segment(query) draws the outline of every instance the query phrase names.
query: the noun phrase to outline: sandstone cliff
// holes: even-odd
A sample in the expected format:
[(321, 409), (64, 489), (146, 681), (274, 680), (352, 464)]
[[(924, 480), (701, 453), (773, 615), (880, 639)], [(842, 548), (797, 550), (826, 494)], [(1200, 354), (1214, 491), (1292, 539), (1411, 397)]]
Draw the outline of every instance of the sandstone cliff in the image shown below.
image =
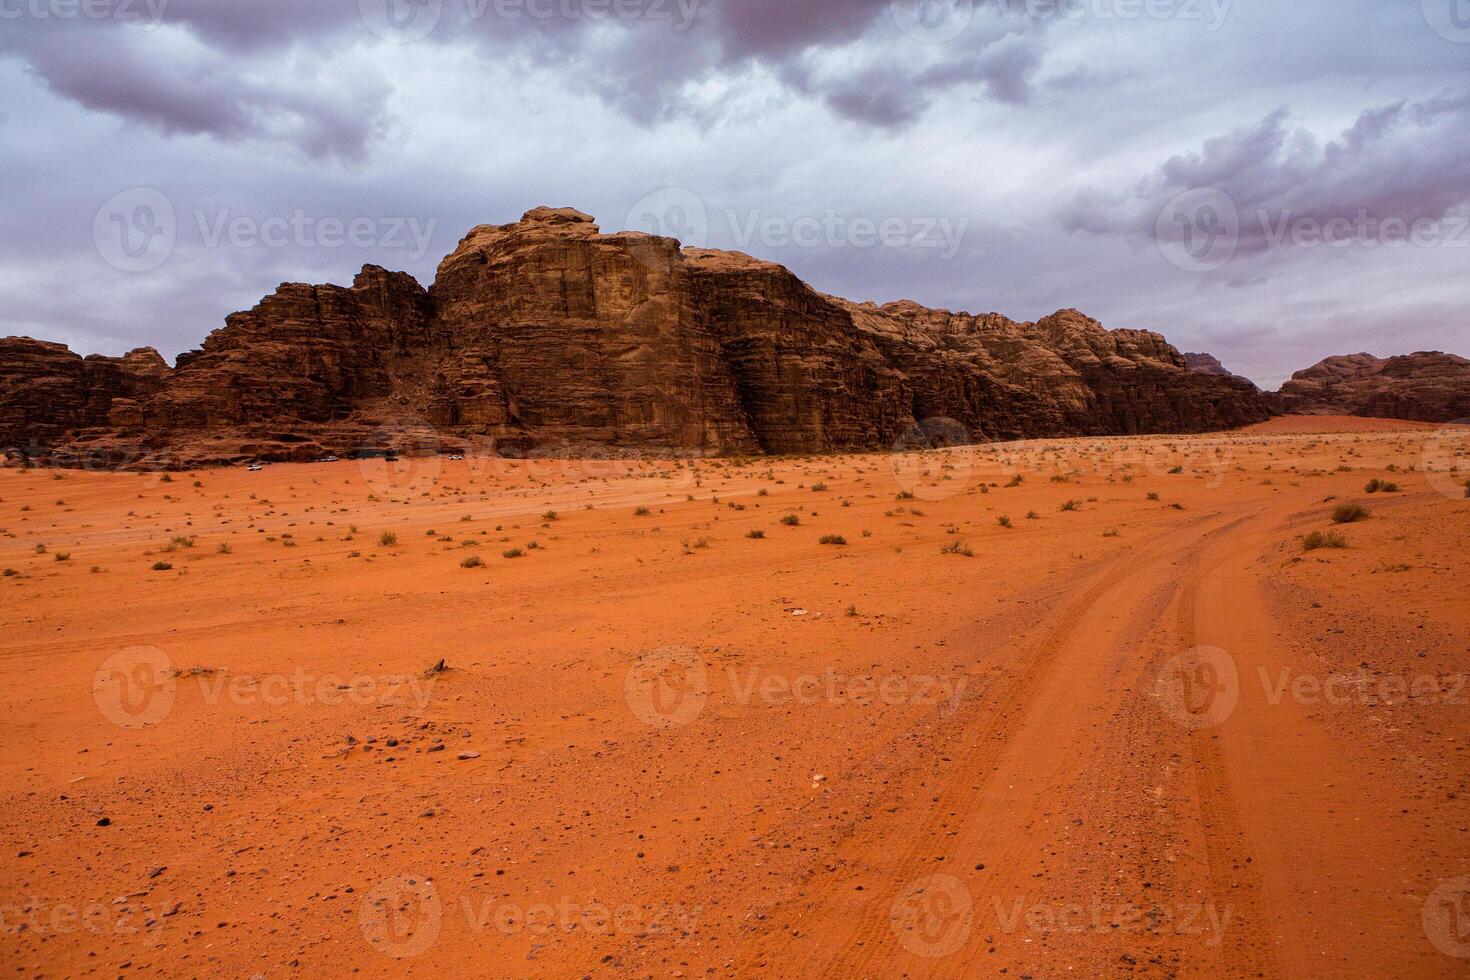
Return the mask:
[(672, 239), (631, 232), (603, 235), (590, 216), (570, 209), (537, 208), (514, 224), (475, 227), (442, 262), (428, 291), (407, 275), (367, 265), (350, 287), (285, 284), (250, 311), (237, 313), (171, 369), (150, 349), (115, 358), (81, 358), (61, 346), (23, 338), (0, 339), (0, 444), (30, 457), (179, 466), (434, 447), (452, 451), (473, 443), (504, 453), (616, 451), (722, 454), (817, 452), (892, 448), (919, 424), (942, 418), (948, 441), (1223, 429), (1263, 420), (1271, 411), (1249, 381), (1190, 371), (1184, 356), (1154, 332), (1106, 329), (1072, 309), (1029, 323), (924, 308), (914, 303), (858, 304), (820, 294), (783, 267), (738, 253), (683, 248)]
[(1273, 396), (1282, 411), (1298, 414), (1328, 414), (1396, 418), (1433, 422), (1455, 421), (1470, 418), (1470, 359), (1439, 352), (1420, 352), (1384, 359), (1365, 353), (1330, 357), (1305, 370), (1298, 372)]

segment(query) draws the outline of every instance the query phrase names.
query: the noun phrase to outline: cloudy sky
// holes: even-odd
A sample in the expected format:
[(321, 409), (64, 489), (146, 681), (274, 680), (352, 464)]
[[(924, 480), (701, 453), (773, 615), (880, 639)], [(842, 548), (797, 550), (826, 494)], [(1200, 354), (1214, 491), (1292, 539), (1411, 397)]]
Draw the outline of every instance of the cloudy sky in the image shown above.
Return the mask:
[(1268, 388), (1327, 354), (1440, 349), (1470, 355), (1470, 10), (1467, 0), (522, 0), (0, 0), (0, 332), (61, 340), (84, 352), (118, 353), (148, 343), (172, 357), (285, 280), (346, 283), (367, 260), (431, 281), (436, 264), (475, 223), (512, 221), (537, 204), (580, 207), (607, 229), (642, 228), (780, 261), (826, 293), (1031, 318), (1074, 306), (1112, 326), (1157, 329), (1183, 350), (1206, 350)]

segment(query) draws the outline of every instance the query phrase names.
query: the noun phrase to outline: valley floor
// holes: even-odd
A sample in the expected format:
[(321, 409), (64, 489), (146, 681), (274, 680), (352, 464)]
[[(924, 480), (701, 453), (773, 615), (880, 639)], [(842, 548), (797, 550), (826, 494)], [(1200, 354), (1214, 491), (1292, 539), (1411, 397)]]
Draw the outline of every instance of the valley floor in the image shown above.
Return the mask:
[[(1470, 574), (1470, 430), (1315, 418), (1222, 435), (1042, 441), (918, 454), (743, 461), (383, 460), (146, 475), (0, 470), (0, 711), (8, 722), (0, 762), (0, 960), (12, 976), (357, 976), (1462, 977), (1470, 975)], [(1361, 503), (1365, 519), (1336, 525), (1330, 515), (1340, 503)], [(1310, 533), (1339, 534), (1345, 546), (1303, 550)]]

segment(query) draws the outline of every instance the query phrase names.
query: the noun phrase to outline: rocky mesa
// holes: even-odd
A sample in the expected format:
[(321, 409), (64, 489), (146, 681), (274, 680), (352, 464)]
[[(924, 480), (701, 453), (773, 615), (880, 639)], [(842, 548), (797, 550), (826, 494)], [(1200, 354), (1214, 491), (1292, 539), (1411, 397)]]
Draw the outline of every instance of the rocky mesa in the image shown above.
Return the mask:
[(0, 443), (9, 453), (64, 464), (188, 466), (382, 452), (482, 450), (507, 455), (559, 452), (778, 454), (890, 448), (909, 440), (958, 442), (1053, 436), (1196, 432), (1234, 427), (1266, 419), (1272, 408), (1248, 380), (1190, 370), (1184, 356), (1155, 332), (1107, 328), (1072, 309), (1032, 322), (924, 308), (916, 303), (855, 303), (819, 293), (781, 266), (739, 253), (682, 247), (676, 240), (634, 232), (603, 234), (590, 216), (571, 209), (536, 208), (513, 224), (476, 226), (441, 263), (427, 291), (409, 275), (367, 265), (350, 286), (285, 284), (250, 311), (236, 313), (171, 369), (151, 348), (116, 358), (78, 356), (60, 345), (24, 338), (0, 339)]
[(1395, 418), (1431, 422), (1446, 422), (1470, 419), (1470, 359), (1440, 352), (1421, 352), (1382, 359), (1366, 353), (1330, 357), (1296, 374), (1272, 397), (1282, 411), (1294, 414), (1327, 414)]

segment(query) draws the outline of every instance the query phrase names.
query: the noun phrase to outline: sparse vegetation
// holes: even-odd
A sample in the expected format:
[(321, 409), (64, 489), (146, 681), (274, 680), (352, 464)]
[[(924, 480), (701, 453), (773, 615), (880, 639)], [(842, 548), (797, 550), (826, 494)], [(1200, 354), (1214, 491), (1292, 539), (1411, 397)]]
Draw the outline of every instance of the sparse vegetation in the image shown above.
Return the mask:
[(752, 539), (763, 539), (765, 536), (765, 531), (758, 529), (753, 529), (747, 532), (746, 537)]
[(1347, 547), (1347, 541), (1343, 536), (1335, 532), (1313, 531), (1302, 538), (1302, 551), (1311, 551), (1326, 548), (1333, 548), (1338, 549)]
[(1064, 512), (1073, 511), (1079, 511), (1081, 508), (1081, 502), (1074, 499), (1069, 499), (1061, 505), (1060, 510)]
[(460, 567), (468, 569), (482, 567), (484, 563), (481, 557), (477, 555), (472, 555), (463, 559), (460, 563)]
[(511, 548), (502, 552), (503, 557), (509, 559), (515, 559), (523, 556), (522, 550), (518, 548)]
[(940, 548), (940, 554), (955, 554), (967, 557), (973, 557), (973, 552), (971, 548), (962, 541), (956, 540), (948, 543)]
[(383, 547), (389, 547), (394, 546), (398, 543), (398, 539), (396, 533), (388, 531), (383, 531), (378, 538), (378, 544)]
[(151, 567), (152, 570), (157, 571), (165, 571), (170, 570), (173, 568), (172, 564), (166, 561), (156, 561)]
[(1009, 528), (1013, 526), (1009, 516), (1003, 515), (997, 517), (997, 524), (1002, 527)]
[(638, 506), (633, 512), (634, 516), (647, 516), (650, 514), (650, 510), (645, 506)]
[(794, 514), (785, 514), (780, 519), (780, 523), (787, 526), (796, 526), (800, 524), (800, 518)]
[(1382, 480), (1375, 478), (1366, 483), (1365, 492), (1372, 494), (1380, 492), (1387, 493), (1398, 492), (1400, 488), (1397, 483)]
[(1331, 519), (1337, 524), (1353, 523), (1361, 520), (1369, 516), (1369, 511), (1361, 505), (1353, 503), (1345, 503), (1337, 505), (1332, 512)]
[(819, 543), (825, 545), (835, 545), (839, 546), (848, 544), (844, 536), (836, 534), (829, 534), (821, 536)]

